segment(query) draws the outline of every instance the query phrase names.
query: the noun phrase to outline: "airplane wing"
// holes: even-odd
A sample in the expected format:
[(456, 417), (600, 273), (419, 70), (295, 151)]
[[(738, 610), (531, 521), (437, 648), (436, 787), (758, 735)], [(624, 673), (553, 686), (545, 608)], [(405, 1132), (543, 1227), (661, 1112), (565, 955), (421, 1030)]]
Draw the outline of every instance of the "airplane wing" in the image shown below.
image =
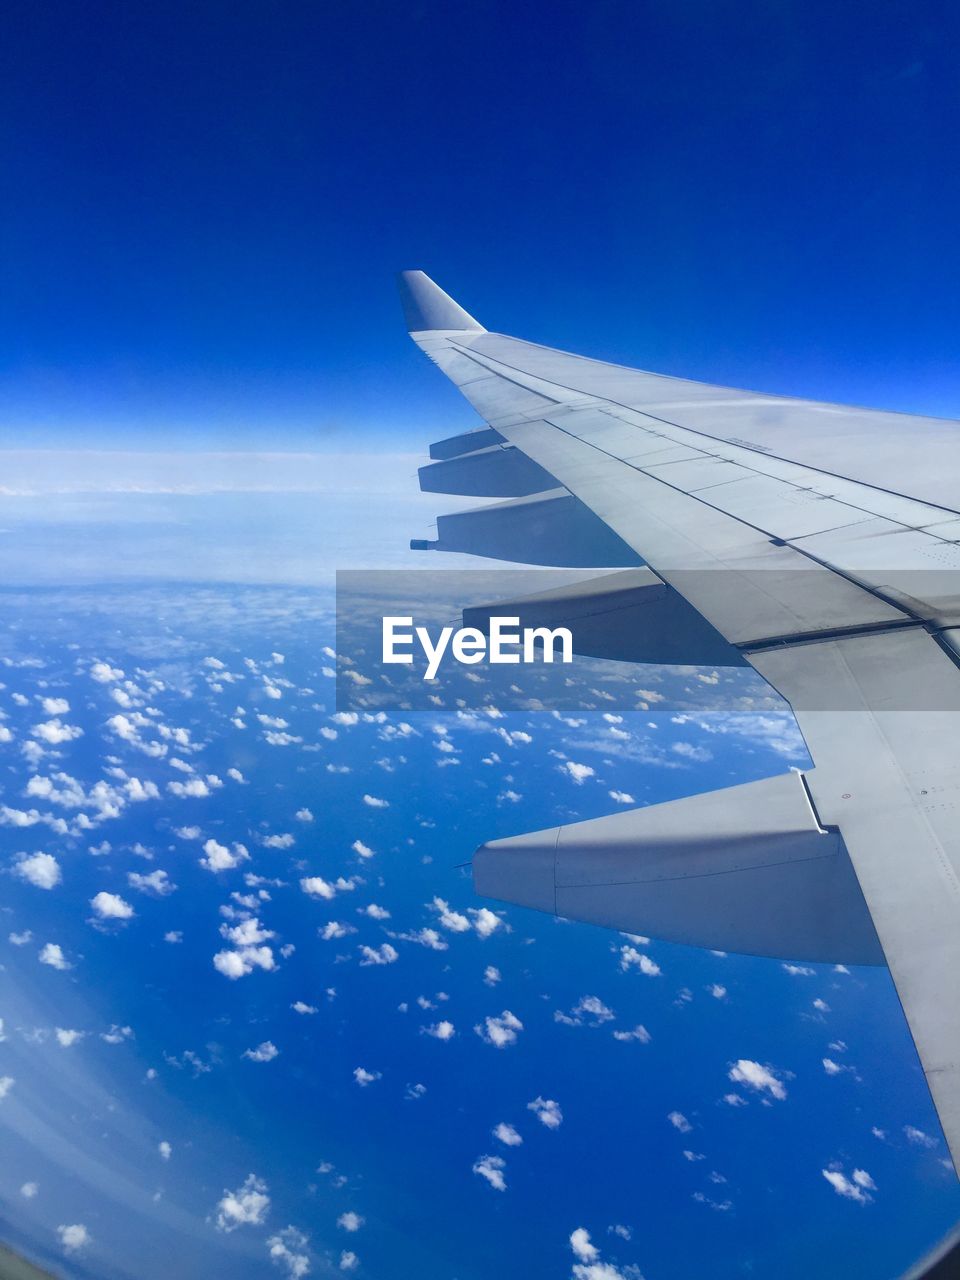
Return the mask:
[(452, 380), (488, 426), (435, 444), (419, 478), (424, 491), (501, 498), (501, 503), (440, 518), (437, 547), (500, 557), (507, 546), (536, 563), (619, 569), (584, 586), (500, 605), (497, 611), (554, 619), (590, 615), (592, 652), (649, 661), (749, 664), (790, 703), (816, 767), (809, 771), (489, 843), (473, 860), (479, 893), (631, 932), (753, 954), (889, 965), (956, 1165), (960, 1160), (960, 853), (960, 423), (811, 402), (700, 384), (599, 362), (487, 331), (421, 272), (404, 272), (400, 283), (408, 328), (415, 343)]

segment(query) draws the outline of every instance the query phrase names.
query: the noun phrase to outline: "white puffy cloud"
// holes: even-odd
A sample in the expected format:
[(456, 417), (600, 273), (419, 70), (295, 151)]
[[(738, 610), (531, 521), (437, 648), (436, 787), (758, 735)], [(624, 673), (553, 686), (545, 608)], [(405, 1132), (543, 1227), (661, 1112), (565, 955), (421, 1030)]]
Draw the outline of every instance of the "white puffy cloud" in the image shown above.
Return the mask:
[(526, 1105), (527, 1109), (533, 1112), (544, 1125), (551, 1129), (559, 1128), (563, 1119), (561, 1108), (555, 1100), (538, 1097)]
[(57, 1040), (61, 1047), (67, 1048), (71, 1047), (82, 1039), (83, 1039), (86, 1033), (80, 1030), (55, 1027), (55, 1035)]
[(56, 1230), (64, 1251), (70, 1254), (81, 1250), (91, 1242), (91, 1236), (85, 1225), (81, 1224), (59, 1225)]
[(6, 1098), (15, 1083), (15, 1078), (8, 1075), (4, 1076), (0, 1076), (0, 1101)]
[(593, 1026), (598, 1026), (615, 1018), (614, 1012), (597, 997), (588, 995), (582, 997), (571, 1009), (568, 1014), (558, 1010), (554, 1012), (554, 1020), (559, 1023), (572, 1026), (580, 1026), (585, 1024)]
[(270, 1258), (275, 1264), (285, 1266), (292, 1280), (299, 1280), (308, 1275), (310, 1268), (307, 1237), (295, 1227), (289, 1225), (281, 1231), (269, 1237), (266, 1243)]
[(352, 1233), (358, 1231), (365, 1221), (363, 1217), (354, 1211), (346, 1211), (340, 1215), (337, 1221), (337, 1226), (346, 1231)]
[(743, 1084), (759, 1093), (767, 1093), (775, 1099), (782, 1100), (788, 1095), (783, 1083), (771, 1068), (750, 1060), (742, 1059), (732, 1064), (727, 1077), (732, 1081)]
[(273, 1060), (278, 1056), (280, 1052), (273, 1042), (268, 1040), (261, 1043), (254, 1049), (249, 1049), (245, 1050), (242, 1056), (254, 1062), (261, 1063), (269, 1062)]
[(646, 1027), (641, 1024), (638, 1024), (631, 1030), (614, 1029), (612, 1033), (614, 1039), (621, 1042), (637, 1042), (645, 1044), (649, 1043), (652, 1037)]
[(90, 901), (90, 905), (101, 920), (127, 920), (133, 917), (134, 913), (133, 907), (118, 895), (104, 891), (99, 891)]
[(692, 1126), (686, 1117), (680, 1112), (675, 1110), (669, 1113), (667, 1118), (671, 1125), (680, 1132), (685, 1134), (692, 1131)]
[(161, 1140), (158, 1145), (158, 1153), (161, 1159), (166, 1162), (170, 1160), (172, 1153), (172, 1146), (167, 1140)]
[(18, 876), (36, 887), (49, 890), (60, 884), (62, 877), (60, 865), (55, 857), (47, 853), (40, 852), (30, 855), (20, 853), (14, 869)]
[(378, 1071), (371, 1072), (362, 1067), (358, 1067), (353, 1071), (353, 1076), (356, 1083), (362, 1087), (365, 1087), (382, 1078), (382, 1073)]
[(232, 851), (211, 837), (203, 844), (204, 857), (200, 859), (200, 865), (207, 870), (215, 873), (236, 868), (242, 862), (249, 859), (249, 853), (243, 844), (234, 843)]
[(585, 1228), (579, 1227), (572, 1232), (569, 1238), (570, 1246), (575, 1256), (582, 1262), (590, 1263), (595, 1261), (599, 1256), (599, 1251), (596, 1246), (592, 1244), (590, 1235)]
[(257, 967), (269, 972), (275, 968), (275, 961), (272, 949), (267, 945), (245, 947), (239, 950), (224, 950), (215, 954), (212, 961), (215, 968), (222, 974), (233, 981), (249, 974)]
[(356, 929), (351, 925), (338, 921), (329, 921), (318, 930), (319, 935), (323, 941), (337, 940), (347, 936), (356, 932)]
[(148, 874), (129, 872), (127, 878), (130, 886), (140, 892), (154, 895), (160, 897), (167, 896), (176, 891), (177, 886), (170, 881), (166, 871), (158, 869)]
[(62, 972), (71, 968), (71, 964), (67, 961), (59, 944), (48, 943), (43, 946), (39, 954), (39, 962)]
[(382, 809), (389, 807), (389, 802), (383, 799), (365, 793), (362, 798), (364, 804), (371, 808)]
[(522, 1022), (510, 1010), (505, 1010), (498, 1016), (487, 1016), (482, 1023), (475, 1026), (474, 1030), (486, 1044), (502, 1049), (516, 1042), (519, 1033), (523, 1028)]
[(230, 1232), (243, 1225), (261, 1226), (269, 1210), (270, 1202), (267, 1182), (250, 1173), (240, 1188), (234, 1191), (225, 1190), (222, 1198), (217, 1205), (216, 1225), (220, 1231)]
[(378, 948), (372, 948), (366, 945), (360, 947), (361, 958), (360, 967), (374, 965), (380, 966), (395, 963), (399, 957), (397, 950), (390, 943), (384, 943)]
[(310, 896), (318, 897), (330, 900), (336, 896), (337, 888), (320, 876), (312, 876), (300, 879), (300, 885), (303, 892)]
[(286, 849), (292, 847), (295, 842), (295, 837), (289, 833), (275, 834), (264, 837), (262, 841), (264, 847), (275, 849)]
[(659, 965), (648, 956), (639, 952), (635, 947), (625, 945), (620, 948), (620, 967), (625, 973), (634, 967), (641, 973), (647, 976), (658, 976), (662, 973)]
[(351, 846), (352, 850), (358, 854), (361, 858), (368, 859), (375, 856), (375, 851), (357, 838)]
[(585, 764), (580, 764), (573, 761), (567, 760), (559, 767), (560, 771), (564, 773), (578, 785), (582, 785), (585, 780), (596, 775), (593, 767)]
[(108, 663), (100, 661), (95, 661), (90, 668), (89, 673), (93, 680), (99, 683), (106, 684), (123, 678), (125, 673), (122, 669), (111, 667)]
[(32, 736), (50, 745), (59, 745), (76, 739), (83, 735), (83, 730), (76, 726), (65, 724), (58, 718), (53, 719), (33, 725), (31, 731)]
[(869, 1173), (861, 1169), (855, 1169), (849, 1179), (839, 1168), (821, 1170), (822, 1175), (830, 1184), (838, 1195), (861, 1204), (868, 1204), (872, 1198), (868, 1192), (876, 1190), (876, 1185)]
[(423, 1033), (433, 1038), (443, 1041), (450, 1041), (455, 1035), (455, 1028), (453, 1023), (447, 1020), (443, 1020), (433, 1025), (421, 1028)]
[(472, 1166), (472, 1171), (485, 1179), (491, 1187), (499, 1191), (505, 1191), (507, 1183), (504, 1176), (505, 1162), (501, 1157), (493, 1155), (485, 1155), (478, 1158)]
[(513, 1125), (505, 1122), (499, 1122), (492, 1131), (494, 1137), (503, 1144), (510, 1147), (521, 1145), (523, 1141), (522, 1137)]
[(105, 1042), (112, 1045), (116, 1045), (121, 1043), (134, 1037), (133, 1029), (129, 1026), (121, 1026), (117, 1024), (112, 1024), (109, 1031), (101, 1033), (100, 1038)]

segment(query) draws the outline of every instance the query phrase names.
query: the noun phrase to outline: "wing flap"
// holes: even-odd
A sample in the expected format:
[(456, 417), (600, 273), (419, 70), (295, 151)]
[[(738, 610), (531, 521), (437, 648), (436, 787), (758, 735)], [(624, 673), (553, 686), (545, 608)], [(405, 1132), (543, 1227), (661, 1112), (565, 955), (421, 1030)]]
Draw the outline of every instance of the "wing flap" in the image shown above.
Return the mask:
[(788, 775), (486, 844), (474, 856), (474, 881), (477, 893), (569, 918), (679, 943), (785, 959), (854, 964), (883, 964), (883, 954), (840, 834), (819, 828), (798, 775)]

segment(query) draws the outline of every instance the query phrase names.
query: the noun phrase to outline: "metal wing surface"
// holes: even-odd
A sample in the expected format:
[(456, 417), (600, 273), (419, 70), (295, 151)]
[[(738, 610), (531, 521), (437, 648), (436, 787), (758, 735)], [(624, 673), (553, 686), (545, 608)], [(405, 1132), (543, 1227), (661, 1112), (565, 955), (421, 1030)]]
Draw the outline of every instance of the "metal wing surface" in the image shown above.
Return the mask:
[(400, 289), (411, 337), (469, 401), (488, 426), (434, 445), (420, 482), (425, 491), (502, 498), (502, 503), (441, 518), (436, 546), (501, 557), (504, 546), (531, 547), (531, 562), (619, 569), (582, 589), (514, 603), (533, 617), (590, 611), (618, 654), (626, 632), (640, 661), (689, 661), (747, 663), (792, 706), (815, 766), (808, 772), (489, 843), (474, 858), (475, 887), (486, 895), (625, 930), (730, 950), (849, 963), (886, 963), (891, 970), (955, 1163), (960, 1157), (960, 668), (960, 423), (732, 390), (610, 365), (487, 331), (421, 272), (404, 272)]

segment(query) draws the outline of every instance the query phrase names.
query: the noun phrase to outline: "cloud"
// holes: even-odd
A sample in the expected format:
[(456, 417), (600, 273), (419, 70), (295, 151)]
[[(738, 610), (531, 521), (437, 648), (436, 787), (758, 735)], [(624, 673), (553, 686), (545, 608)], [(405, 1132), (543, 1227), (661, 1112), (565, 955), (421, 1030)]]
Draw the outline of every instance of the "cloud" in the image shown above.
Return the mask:
[(876, 1190), (876, 1185), (869, 1173), (861, 1169), (855, 1169), (849, 1179), (839, 1168), (830, 1168), (821, 1170), (822, 1175), (830, 1184), (838, 1195), (861, 1204), (869, 1204), (873, 1197), (867, 1193)]
[(232, 851), (211, 837), (203, 844), (204, 855), (199, 864), (209, 871), (215, 873), (236, 868), (242, 861), (249, 860), (249, 854), (245, 846), (235, 842)]
[(45, 742), (49, 745), (59, 745), (76, 739), (83, 735), (83, 730), (78, 727), (62, 723), (58, 717), (35, 725), (31, 729), (32, 736)]
[(685, 1134), (692, 1131), (692, 1126), (685, 1116), (678, 1111), (673, 1111), (669, 1113), (667, 1118), (671, 1125), (680, 1132)]
[(599, 1251), (591, 1242), (590, 1234), (585, 1228), (579, 1227), (572, 1232), (569, 1238), (570, 1246), (575, 1256), (582, 1262), (590, 1263), (595, 1261), (599, 1256)]
[(64, 1251), (71, 1254), (80, 1250), (90, 1244), (91, 1238), (89, 1231), (84, 1224), (59, 1225), (56, 1230)]
[(134, 911), (131, 905), (118, 895), (104, 891), (99, 891), (90, 901), (90, 905), (101, 920), (128, 920), (134, 916)]
[(505, 1010), (498, 1016), (487, 1016), (482, 1023), (475, 1026), (474, 1030), (486, 1044), (501, 1049), (513, 1044), (517, 1041), (518, 1034), (523, 1028), (522, 1022), (510, 1010)]
[(420, 1029), (423, 1033), (433, 1038), (443, 1041), (450, 1041), (455, 1035), (455, 1028), (453, 1023), (446, 1020), (442, 1020), (435, 1024)]
[(438, 915), (438, 921), (442, 928), (455, 933), (465, 933), (474, 930), (480, 939), (486, 939), (505, 924), (501, 918), (487, 908), (468, 908), (466, 915), (452, 908), (447, 901), (435, 896), (429, 905)]
[(245, 1050), (242, 1056), (254, 1062), (260, 1063), (264, 1063), (272, 1061), (279, 1055), (279, 1051), (272, 1041), (267, 1040), (261, 1043), (254, 1049), (249, 1049)]
[(67, 961), (59, 944), (48, 943), (43, 946), (39, 954), (40, 963), (62, 971), (72, 968), (71, 964)]
[(8, 1075), (6, 1076), (0, 1076), (0, 1101), (6, 1098), (15, 1083), (15, 1078)]
[(245, 1180), (241, 1187), (234, 1191), (225, 1190), (222, 1198), (217, 1204), (216, 1225), (219, 1230), (228, 1233), (243, 1225), (262, 1225), (269, 1210), (270, 1202), (267, 1184), (251, 1172)]
[(249, 974), (257, 967), (269, 972), (276, 967), (272, 949), (267, 945), (241, 947), (239, 950), (224, 950), (215, 954), (212, 960), (214, 967), (222, 974), (233, 981)]
[(354, 1070), (353, 1075), (355, 1082), (363, 1088), (382, 1078), (382, 1073), (377, 1071), (371, 1072), (361, 1066)]
[(122, 669), (111, 667), (108, 663), (100, 661), (95, 661), (91, 666), (89, 670), (90, 675), (95, 682), (106, 684), (123, 678), (125, 673)]
[(527, 1109), (533, 1112), (544, 1125), (551, 1129), (559, 1128), (563, 1119), (561, 1108), (556, 1101), (539, 1096), (527, 1105)]
[(510, 1147), (522, 1145), (523, 1139), (514, 1126), (504, 1122), (499, 1122), (492, 1131), (494, 1137), (503, 1144)]
[(646, 1044), (651, 1041), (651, 1036), (647, 1029), (640, 1023), (631, 1030), (623, 1030), (615, 1029), (612, 1033), (614, 1039), (621, 1042), (627, 1042), (634, 1041)]
[(582, 785), (586, 779), (595, 776), (595, 771), (593, 767), (568, 760), (559, 767), (560, 771), (565, 773), (569, 777), (578, 785)]
[(357, 932), (354, 926), (338, 921), (329, 921), (318, 930), (319, 935), (323, 941), (337, 940)]
[(936, 1146), (936, 1140), (921, 1130), (912, 1125), (904, 1125), (903, 1132), (908, 1142), (914, 1145), (929, 1149), (931, 1149)]
[(634, 967), (646, 976), (658, 976), (662, 973), (659, 965), (648, 956), (637, 951), (634, 947), (625, 945), (620, 948), (620, 969), (625, 972)]
[(127, 879), (130, 886), (140, 892), (162, 897), (169, 895), (176, 891), (177, 886), (170, 881), (166, 871), (158, 869), (148, 874), (133, 872), (128, 873)]
[(83, 1039), (86, 1033), (80, 1030), (55, 1027), (55, 1035), (60, 1046), (66, 1048), (71, 1047)]
[(340, 1215), (337, 1221), (337, 1226), (346, 1231), (352, 1233), (358, 1231), (365, 1221), (363, 1217), (354, 1211), (346, 1211)]
[(39, 852), (33, 855), (19, 854), (15, 872), (18, 876), (36, 887), (49, 890), (60, 884), (62, 879), (61, 868), (55, 857), (47, 853)]
[(615, 1016), (612, 1010), (608, 1007), (596, 996), (583, 996), (571, 1010), (569, 1014), (558, 1010), (554, 1012), (554, 1020), (559, 1023), (572, 1026), (580, 1026), (586, 1024), (592, 1026), (598, 1026), (613, 1019)]
[(169, 1161), (172, 1155), (172, 1145), (167, 1141), (164, 1140), (159, 1142), (158, 1147), (158, 1153), (163, 1161)]
[(362, 798), (365, 805), (372, 808), (383, 809), (389, 807), (389, 802), (385, 800), (365, 793)]
[(307, 1251), (309, 1242), (306, 1235), (290, 1224), (281, 1231), (269, 1237), (266, 1242), (269, 1255), (274, 1264), (285, 1266), (288, 1274), (294, 1280), (299, 1280), (310, 1273), (310, 1260)]
[(758, 1093), (767, 1093), (775, 1099), (782, 1100), (788, 1095), (785, 1086), (772, 1069), (751, 1060), (742, 1059), (732, 1064), (727, 1077), (732, 1081), (746, 1085)]
[(364, 945), (360, 947), (361, 958), (360, 963), (361, 967), (373, 965), (379, 966), (395, 963), (400, 955), (391, 944), (385, 943), (376, 949)]
[(628, 793), (617, 790), (610, 790), (608, 794), (616, 803), (624, 805), (632, 805), (636, 804), (635, 798)]
[(336, 896), (336, 887), (319, 876), (313, 876), (300, 879), (300, 886), (303, 892), (310, 896), (318, 897), (330, 900)]
[(505, 1191), (507, 1186), (503, 1171), (505, 1167), (505, 1162), (501, 1157), (493, 1155), (485, 1155), (478, 1158), (472, 1167), (472, 1171), (485, 1179), (491, 1187), (499, 1191)]

